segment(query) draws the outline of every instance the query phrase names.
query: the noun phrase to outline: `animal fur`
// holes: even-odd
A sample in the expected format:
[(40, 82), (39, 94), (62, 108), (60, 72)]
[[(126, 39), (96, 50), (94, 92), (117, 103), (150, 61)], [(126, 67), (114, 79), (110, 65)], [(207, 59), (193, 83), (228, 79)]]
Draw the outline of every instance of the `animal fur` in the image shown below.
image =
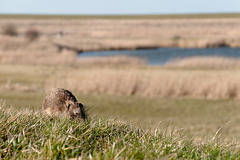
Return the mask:
[(50, 91), (50, 93), (44, 98), (42, 106), (43, 112), (53, 118), (53, 117), (60, 116), (68, 117), (69, 116), (74, 119), (75, 118), (86, 120), (85, 106), (84, 108), (83, 104), (79, 103), (73, 94), (69, 91), (61, 88), (57, 88), (57, 89)]

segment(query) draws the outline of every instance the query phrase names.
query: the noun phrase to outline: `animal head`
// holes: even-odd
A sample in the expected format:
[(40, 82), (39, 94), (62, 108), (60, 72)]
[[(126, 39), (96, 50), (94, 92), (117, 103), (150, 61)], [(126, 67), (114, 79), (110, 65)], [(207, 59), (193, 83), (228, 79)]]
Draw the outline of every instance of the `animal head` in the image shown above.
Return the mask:
[(66, 109), (70, 116), (71, 117), (74, 119), (77, 118), (85, 120), (86, 118), (84, 107), (84, 105), (82, 103), (70, 101), (67, 101), (66, 104), (67, 108)]

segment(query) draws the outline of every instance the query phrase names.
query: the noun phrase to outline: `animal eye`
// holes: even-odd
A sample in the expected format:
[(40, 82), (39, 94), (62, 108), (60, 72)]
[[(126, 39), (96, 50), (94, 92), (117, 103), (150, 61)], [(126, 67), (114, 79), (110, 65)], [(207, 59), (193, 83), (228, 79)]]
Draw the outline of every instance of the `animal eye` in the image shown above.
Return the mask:
[(70, 103), (67, 108), (68, 108), (69, 111), (70, 108)]

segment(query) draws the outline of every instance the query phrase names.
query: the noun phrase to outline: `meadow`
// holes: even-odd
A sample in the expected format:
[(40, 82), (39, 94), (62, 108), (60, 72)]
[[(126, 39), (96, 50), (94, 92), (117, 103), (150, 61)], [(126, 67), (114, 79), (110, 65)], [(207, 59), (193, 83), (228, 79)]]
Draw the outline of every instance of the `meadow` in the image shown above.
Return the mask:
[(21, 112), (1, 107), (0, 116), (1, 114), (1, 122), (5, 122), (1, 126), (0, 136), (1, 138), (1, 146), (0, 155), (2, 159), (160, 159), (158, 158), (175, 159), (181, 158), (188, 159), (235, 159), (239, 157), (239, 150), (235, 142), (227, 143), (219, 142), (217, 137), (213, 137), (211, 141), (207, 143), (197, 142), (192, 142), (195, 137), (191, 137), (187, 134), (181, 135), (174, 131), (169, 133), (156, 129), (151, 131), (147, 131), (137, 128), (135, 128), (128, 124), (114, 120), (99, 119), (95, 118), (90, 121), (83, 123), (67, 119), (56, 119), (54, 122), (38, 113), (27, 110), (21, 111)]
[[(222, 103), (233, 107), (238, 104), (239, 94), (237, 86), (239, 81), (238, 68), (214, 69), (202, 68), (198, 69), (194, 68), (180, 68), (176, 69), (171, 67), (147, 67), (143, 65), (138, 66), (134, 65), (104, 65), (100, 64), (94, 66), (82, 65), (77, 66), (59, 65), (28, 65), (24, 64), (20, 65), (2, 64), (0, 68), (1, 78), (0, 85), (1, 97), (8, 100), (5, 102), (9, 105), (18, 106), (32, 106), (30, 107), (38, 106), (37, 109), (41, 109), (41, 102), (44, 96), (51, 88), (62, 87), (67, 88), (78, 95), (80, 100), (86, 99), (86, 103), (97, 108), (91, 110), (95, 111), (98, 107), (110, 115), (115, 111), (114, 106), (118, 107), (114, 103), (119, 103), (119, 109), (126, 103), (133, 107), (133, 113), (137, 108), (142, 107), (139, 111), (147, 113), (144, 109), (146, 107), (148, 111), (151, 107), (154, 113), (158, 107), (163, 107), (156, 115), (160, 114), (164, 115), (168, 112), (178, 110), (177, 113), (185, 109), (179, 109), (178, 104), (183, 107), (189, 103), (189, 111), (196, 109), (198, 105), (200, 110), (205, 104), (207, 108), (215, 103), (219, 105)], [(143, 117), (151, 118), (151, 110), (148, 116), (141, 116), (142, 112), (138, 118)], [(122, 115), (132, 113), (126, 110)], [(21, 100), (23, 104), (18, 104)], [(171, 109), (165, 106), (171, 106)], [(162, 112), (165, 108), (166, 112)], [(25, 94), (19, 94), (23, 92)], [(134, 117), (130, 115), (129, 117)]]
[[(222, 45), (234, 47), (239, 46), (238, 33), (239, 19), (236, 14), (223, 18), (206, 15), (204, 18), (194, 17), (183, 18), (179, 17), (146, 17), (140, 18), (132, 17), (119, 19), (102, 17), (86, 18), (67, 17), (52, 18), (39, 17), (35, 19), (24, 17), (6, 17), (0, 16), (1, 27), (12, 24), (16, 31), (9, 35), (4, 34), (4, 29), (0, 31), (0, 158), (5, 159), (160, 159), (239, 159), (240, 144), (239, 140), (240, 84), (240, 60), (220, 57), (196, 57), (172, 61), (164, 66), (146, 66), (145, 61), (134, 57), (119, 56), (106, 58), (101, 57), (77, 59), (77, 51), (132, 49), (154, 47), (217, 47)], [(51, 89), (57, 87), (65, 88), (73, 92), (78, 100), (87, 106), (89, 117), (88, 122), (81, 122), (69, 119), (60, 118), (56, 120), (52, 120), (42, 115), (41, 108), (43, 99)], [(58, 37), (59, 30), (64, 32), (64, 37)], [(28, 35), (29, 31), (37, 31), (35, 38), (33, 33)]]
[[(148, 72), (149, 83), (153, 83), (150, 76), (155, 76), (160, 72), (166, 77), (170, 75), (187, 77), (191, 74), (196, 75), (200, 73), (205, 77), (205, 83), (211, 82), (206, 79), (210, 75), (216, 75), (211, 77), (217, 81), (220, 75), (239, 71), (235, 68), (219, 69), (193, 68), (186, 68), (150, 67), (132, 64), (128, 65), (104, 65), (95, 61), (96, 65), (55, 65), (1, 64), (0, 70), (1, 124), (1, 157), (9, 159), (26, 159), (31, 158), (66, 159), (70, 158), (95, 159), (145, 159), (170, 158), (175, 159), (180, 158), (203, 159), (234, 159), (239, 157), (239, 110), (240, 100), (236, 97), (217, 97), (213, 98), (197, 97), (193, 95), (176, 94), (160, 95), (142, 95), (132, 91), (138, 81), (132, 81), (132, 76), (140, 73), (142, 79)], [(42, 115), (41, 110), (42, 101), (51, 87), (66, 87), (74, 93), (79, 101), (87, 106), (90, 119), (84, 123), (63, 119), (52, 121)], [(127, 85), (126, 92), (117, 91), (114, 80)], [(90, 86), (98, 82), (98, 87), (92, 88), (78, 89), (79, 85)], [(156, 87), (165, 82), (160, 79), (153, 85)], [(178, 83), (177, 78), (173, 76), (171, 84)], [(81, 79), (89, 74), (86, 81)], [(222, 81), (229, 79), (224, 76)], [(110, 77), (118, 77), (113, 79)]]

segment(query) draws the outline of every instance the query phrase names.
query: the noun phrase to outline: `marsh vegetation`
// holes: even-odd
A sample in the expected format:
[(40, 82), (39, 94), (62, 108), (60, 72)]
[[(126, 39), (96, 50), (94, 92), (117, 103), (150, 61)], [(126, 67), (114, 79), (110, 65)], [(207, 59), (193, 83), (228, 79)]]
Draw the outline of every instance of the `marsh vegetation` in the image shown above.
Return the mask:
[(4, 65), (2, 64), (0, 68), (1, 81), (0, 82), (0, 94), (2, 99), (6, 100), (7, 106), (12, 106), (18, 108), (30, 108), (36, 111), (41, 110), (41, 105), (43, 99), (51, 88), (62, 87), (67, 88), (77, 95), (78, 100), (90, 107), (90, 115), (101, 115), (111, 118), (118, 116), (139, 126), (144, 127), (149, 126), (153, 127), (160, 122), (166, 127), (168, 123), (172, 127), (190, 129), (193, 134), (200, 132), (206, 134), (211, 137), (219, 127), (229, 122), (223, 129), (225, 138), (231, 135), (238, 137), (238, 132), (240, 128), (237, 126), (238, 118), (239, 92), (238, 90), (239, 68), (227, 69), (218, 69), (188, 68), (179, 69), (164, 67), (130, 66), (96, 65), (71, 66), (63, 65)]
[[(5, 24), (16, 24), (18, 34), (14, 36), (4, 35), (1, 30), (0, 45), (0, 118), (0, 157), (4, 159), (65, 159), (69, 158), (94, 159), (156, 159), (160, 158), (173, 159), (239, 159), (239, 143), (240, 81), (240, 60), (218, 57), (197, 57), (169, 62), (164, 66), (146, 66), (145, 61), (134, 57), (129, 58), (125, 56), (105, 58), (101, 57), (78, 59), (76, 51), (65, 49), (60, 50), (55, 44), (71, 45), (81, 50), (95, 50), (125, 48), (137, 48), (156, 44), (166, 46), (178, 45), (178, 47), (212, 47), (225, 38), (223, 42), (230, 46), (238, 46), (238, 33), (237, 29), (240, 23), (239, 18), (221, 19), (192, 19), (188, 20), (182, 19), (171, 20), (167, 19), (119, 20), (104, 19), (104, 20), (79, 19), (65, 20), (0, 19)], [(88, 106), (89, 121), (83, 122), (62, 118), (52, 121), (42, 115), (41, 109), (42, 101), (50, 89), (59, 87), (66, 88), (72, 92), (80, 102)], [(29, 24), (38, 31), (37, 38), (31, 41), (24, 34), (28, 29)], [(63, 38), (55, 37), (59, 30), (64, 30)]]
[[(139, 18), (127, 19), (100, 19), (96, 18), (82, 19), (40, 19), (22, 19), (17, 17), (8, 19), (2, 18), (0, 20), (1, 26), (0, 35), (1, 33), (0, 42), (0, 63), (12, 63), (16, 62), (21, 63), (49, 64), (70, 63), (74, 62), (78, 53), (86, 51), (115, 50), (130, 49), (128, 50), (138, 49), (164, 47), (199, 48), (212, 47), (240, 47), (239, 30), (240, 22), (239, 18), (232, 17), (228, 18), (213, 18), (209, 17), (203, 18), (193, 18), (189, 19), (175, 18), (160, 18), (156, 19), (151, 17), (143, 19)], [(3, 26), (13, 26), (11, 30), (12, 33), (4, 34), (8, 32)], [(29, 43), (29, 39), (36, 40), (32, 43)], [(57, 36), (59, 32), (63, 33), (61, 37)], [(17, 36), (8, 36), (11, 34)], [(8, 29), (11, 27), (5, 27)]]

